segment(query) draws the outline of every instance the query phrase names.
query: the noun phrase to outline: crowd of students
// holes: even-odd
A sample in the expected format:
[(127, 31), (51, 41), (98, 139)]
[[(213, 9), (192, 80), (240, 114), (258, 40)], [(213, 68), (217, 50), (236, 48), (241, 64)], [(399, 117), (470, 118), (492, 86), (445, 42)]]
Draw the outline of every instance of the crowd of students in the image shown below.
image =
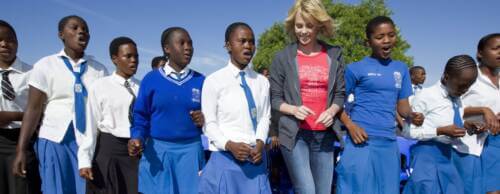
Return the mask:
[[(446, 64), (440, 81), (427, 88), (422, 87), (426, 70), (419, 66), (408, 69), (408, 64), (391, 59), (391, 51), (396, 45), (397, 34), (395, 22), (385, 16), (377, 16), (366, 24), (366, 43), (371, 49), (371, 54), (349, 65), (344, 64), (342, 45), (331, 45), (319, 39), (333, 37), (335, 24), (319, 0), (296, 0), (285, 21), (285, 28), (293, 42), (275, 55), (266, 76), (256, 73), (250, 64), (256, 48), (254, 31), (248, 24), (240, 22), (231, 23), (225, 31), (225, 45), (229, 58), (226, 66), (207, 76), (189, 68), (194, 49), (189, 32), (181, 27), (170, 27), (161, 34), (162, 56), (152, 60), (152, 70), (140, 81), (134, 76), (140, 63), (136, 42), (127, 37), (117, 37), (109, 44), (109, 56), (115, 67), (112, 74), (99, 62), (85, 52), (90, 37), (87, 23), (83, 18), (73, 15), (62, 18), (57, 29), (64, 48), (55, 54), (44, 57), (31, 66), (21, 61), (17, 54), (17, 33), (8, 22), (0, 20), (0, 72), (2, 76), (0, 98), (0, 194), (49, 193), (53, 194), (122, 193), (210, 193), (251, 194), (275, 192), (270, 184), (268, 163), (284, 165), (277, 167), (288, 172), (295, 193), (305, 194), (400, 193), (400, 159), (397, 134), (418, 141), (411, 148), (411, 174), (402, 192), (409, 194), (440, 193), (459, 194), (500, 193), (500, 86), (500, 33), (485, 35), (478, 43), (476, 61), (469, 55), (452, 56)], [(336, 140), (345, 140), (337, 165), (334, 157)], [(207, 162), (204, 153), (202, 135), (208, 139), (208, 149), (211, 153)], [(340, 121), (348, 133), (345, 137), (336, 125)], [(282, 156), (283, 163), (275, 162), (276, 153)]]

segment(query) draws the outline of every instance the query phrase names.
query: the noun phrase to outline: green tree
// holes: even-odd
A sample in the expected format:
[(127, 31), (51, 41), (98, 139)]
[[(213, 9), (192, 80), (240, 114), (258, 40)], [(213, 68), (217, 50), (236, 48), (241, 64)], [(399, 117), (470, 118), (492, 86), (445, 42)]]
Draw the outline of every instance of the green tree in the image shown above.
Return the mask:
[[(319, 38), (329, 43), (343, 47), (343, 55), (346, 64), (361, 60), (365, 56), (369, 55), (372, 51), (366, 45), (365, 27), (369, 20), (379, 15), (392, 16), (392, 11), (387, 8), (384, 0), (363, 0), (360, 4), (356, 5), (341, 3), (333, 3), (328, 0), (322, 0), (329, 14), (334, 20), (336, 24), (336, 35), (332, 38)], [(258, 50), (253, 61), (255, 70), (268, 67), (271, 63), (274, 56), (277, 52), (285, 47), (290, 41), (284, 29), (283, 23), (276, 23), (272, 26), (261, 35), (258, 42)], [(404, 53), (411, 47), (402, 37), (398, 29), (397, 42), (395, 47), (392, 51), (392, 59), (400, 60), (410, 65), (413, 65), (413, 57), (409, 56)]]

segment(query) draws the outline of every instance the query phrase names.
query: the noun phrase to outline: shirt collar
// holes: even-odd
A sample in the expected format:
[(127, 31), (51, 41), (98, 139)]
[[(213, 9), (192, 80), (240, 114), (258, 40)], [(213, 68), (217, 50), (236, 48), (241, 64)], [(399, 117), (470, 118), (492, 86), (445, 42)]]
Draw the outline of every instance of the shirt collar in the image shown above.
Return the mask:
[(242, 70), (239, 69), (236, 65), (231, 62), (231, 60), (229, 60), (227, 66), (226, 66), (229, 70), (232, 76), (236, 78), (237, 78), (241, 75), (239, 73), (243, 71), (247, 76), (251, 72), (250, 69), (250, 65), (248, 65)]
[(19, 58), (17, 56), (16, 58), (10, 67), (6, 69), (0, 69), (0, 72), (8, 71), (17, 72), (15, 73), (20, 73), (24, 72), (23, 64)]
[(116, 70), (111, 76), (114, 81), (115, 81), (119, 84), (123, 86), (125, 85), (125, 81), (128, 81), (130, 85), (130, 86), (134, 86), (134, 81), (132, 81), (133, 77), (131, 77), (128, 79), (126, 79), (116, 73)]
[(75, 67), (80, 66), (80, 64), (84, 63), (82, 62), (88, 61), (91, 57), (92, 56), (85, 55), (81, 58), (75, 63), (74, 62), (67, 54), (64, 50), (64, 47), (58, 54), (57, 52), (57, 56), (60, 57), (64, 57), (68, 58), (72, 66)]
[[(167, 61), (165, 65), (164, 64), (163, 69), (165, 73), (165, 75), (168, 75), (172, 73), (177, 73), (174, 69), (170, 66), (170, 61), (171, 60)], [(179, 72), (178, 73), (180, 73), (180, 74), (185, 75), (186, 73), (189, 69), (189, 67), (187, 66)]]
[[(476, 81), (480, 81), (485, 83), (491, 87), (495, 88), (496, 90), (497, 88), (486, 75), (483, 74), (480, 68), (478, 68), (478, 77)], [(500, 82), (500, 77), (499, 80)]]

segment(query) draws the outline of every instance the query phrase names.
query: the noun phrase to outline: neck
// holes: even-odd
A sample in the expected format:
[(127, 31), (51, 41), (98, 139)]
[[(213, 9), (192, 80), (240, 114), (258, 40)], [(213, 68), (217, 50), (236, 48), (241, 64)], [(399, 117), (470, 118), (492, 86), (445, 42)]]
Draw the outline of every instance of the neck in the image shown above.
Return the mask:
[(232, 59), (231, 60), (232, 64), (240, 70), (241, 70), (245, 69), (248, 65), (249, 64), (240, 64), (236, 62)]
[(75, 62), (76, 62), (84, 56), (84, 52), (78, 52), (74, 50), (70, 49), (66, 47), (65, 46), (64, 51), (70, 58), (72, 60)]
[(12, 59), (14, 60), (8, 61), (0, 61), (0, 68), (4, 69), (8, 69), (14, 62), (16, 58)]
[(490, 81), (498, 87), (499, 87), (500, 83), (499, 82), (499, 77), (497, 68), (492, 68), (482, 64), (479, 67), (479, 68), (482, 73), (483, 74), (490, 79)]
[(298, 50), (304, 54), (308, 55), (314, 53), (321, 51), (321, 45), (315, 40), (313, 41), (312, 41), (308, 44), (307, 45), (303, 45), (299, 43), (298, 44)]
[(176, 72), (181, 72), (185, 67), (186, 66), (182, 66), (175, 63), (171, 61), (171, 62), (168, 63), (169, 66)]
[(132, 75), (128, 75), (122, 72), (117, 71), (116, 74), (121, 77), (125, 79), (126, 80), (128, 80), (131, 76), (132, 78)]

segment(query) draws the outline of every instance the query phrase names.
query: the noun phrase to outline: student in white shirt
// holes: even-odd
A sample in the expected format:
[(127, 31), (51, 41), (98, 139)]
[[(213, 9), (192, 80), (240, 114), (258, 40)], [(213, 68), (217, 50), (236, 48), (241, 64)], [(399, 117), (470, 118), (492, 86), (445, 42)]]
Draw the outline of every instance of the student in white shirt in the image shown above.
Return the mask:
[(268, 134), (270, 119), (269, 83), (267, 79), (250, 68), (249, 64), (255, 51), (255, 40), (253, 32), (248, 24), (237, 22), (227, 26), (225, 37), (225, 46), (230, 56), (230, 60), (226, 66), (207, 77), (204, 83), (202, 93), (202, 111), (205, 117), (205, 124), (204, 133), (209, 139), (209, 149), (213, 151), (207, 164), (202, 172), (199, 189), (199, 193), (225, 193), (254, 194), (271, 193), (266, 171), (266, 158), (264, 154), (264, 147)]
[(420, 92), (423, 88), (422, 84), (423, 85), (424, 84), (426, 77), (426, 73), (425, 69), (421, 66), (414, 66), (409, 69), (409, 70), (411, 78), (413, 95), (415, 95)]
[(118, 37), (111, 42), (109, 48), (111, 58), (116, 67), (115, 72), (111, 75), (95, 81), (89, 88), (86, 110), (86, 130), (78, 150), (78, 161), (80, 172), (80, 176), (87, 179), (87, 190), (97, 193), (109, 193), (132, 194), (138, 192), (137, 184), (138, 182), (138, 158), (129, 156), (127, 146), (128, 141), (130, 138), (130, 133), (133, 105), (138, 92), (139, 85), (139, 81), (133, 78), (136, 72), (139, 61), (136, 43), (131, 39), (127, 37)]
[(417, 94), (411, 106), (414, 111), (424, 113), (425, 119), (422, 126), (411, 125), (411, 127), (405, 128), (404, 133), (406, 137), (419, 140), (411, 149), (412, 155), (411, 167), (413, 170), (404, 190), (404, 194), (425, 194), (432, 193), (455, 194), (463, 194), (465, 185), (463, 184), (458, 171), (452, 161), (452, 153), (458, 143), (456, 138), (464, 136), (466, 132), (465, 128), (472, 128), (476, 126), (468, 122), (464, 124), (462, 120), (463, 110), (463, 106), (460, 97), (466, 92), (476, 79), (477, 75), (477, 69), (473, 58), (467, 55), (459, 55), (448, 60), (441, 81), (428, 88), (423, 89), (422, 92)]
[[(477, 52), (477, 59), (479, 63), (479, 75), (477, 81), (471, 88), (469, 92), (464, 95), (463, 99), (465, 107), (465, 111), (464, 115), (466, 120), (468, 119), (483, 122), (490, 133), (474, 134), (461, 139), (463, 147), (469, 149), (468, 157), (474, 159), (468, 163), (464, 163), (462, 170), (465, 172), (463, 177), (468, 184), (474, 186), (474, 193), (478, 191), (483, 193), (487, 192), (490, 194), (500, 194), (500, 137), (498, 134), (500, 131), (500, 73), (500, 33), (495, 33), (484, 36), (479, 42)], [(477, 168), (479, 162), (477, 159), (480, 153), (482, 171)], [(484, 190), (480, 190), (481, 182), (484, 186)], [(472, 166), (477, 167), (473, 169), (467, 166)], [(483, 172), (482, 176), (477, 172)]]
[(43, 193), (58, 194), (74, 193), (81, 194), (85, 192), (85, 180), (79, 176), (77, 161), (77, 149), (85, 130), (85, 107), (86, 89), (93, 81), (104, 76), (107, 72), (104, 66), (84, 53), (90, 37), (87, 23), (79, 16), (71, 15), (61, 19), (59, 23), (59, 37), (64, 45), (64, 49), (58, 53), (40, 59), (34, 66), (29, 79), (29, 93), (28, 104), (23, 118), (16, 157), (13, 166), (14, 173), (19, 176), (25, 176), (27, 172), (25, 165), (29, 139), (34, 135), (41, 118), (42, 119), (35, 148), (40, 163), (39, 167)]
[(31, 145), (27, 151), (27, 167), (32, 171), (24, 178), (15, 177), (12, 173), (12, 163), (14, 159), (16, 151), (16, 145), (18, 140), (23, 112), (27, 104), (28, 88), (28, 79), (32, 67), (23, 62), (16, 56), (18, 44), (17, 37), (14, 29), (7, 21), (0, 20), (0, 106), (0, 193), (11, 194), (23, 194), (40, 193), (40, 183), (36, 158)]

